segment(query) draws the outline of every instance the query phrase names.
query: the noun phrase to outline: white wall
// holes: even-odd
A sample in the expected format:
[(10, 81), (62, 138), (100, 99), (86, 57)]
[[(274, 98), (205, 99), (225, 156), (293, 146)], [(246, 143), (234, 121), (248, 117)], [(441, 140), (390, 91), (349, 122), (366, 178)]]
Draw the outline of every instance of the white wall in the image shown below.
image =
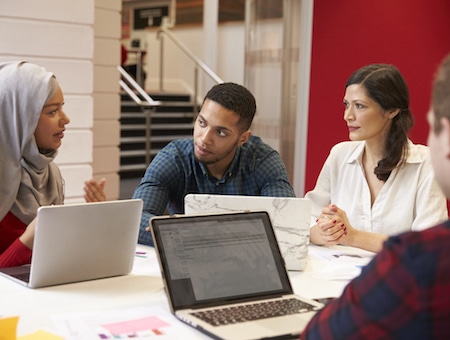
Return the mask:
[[(219, 40), (217, 55), (217, 69), (212, 70), (223, 80), (243, 84), (244, 78), (244, 55), (245, 31), (244, 22), (239, 23), (234, 23), (220, 24), (218, 31), (218, 42)], [(165, 38), (164, 43), (164, 91), (181, 91), (192, 93), (194, 84), (194, 64), (169, 38)], [(147, 74), (146, 87), (150, 91), (159, 89), (160, 45), (160, 41), (157, 37), (156, 29), (149, 29), (147, 34), (146, 47), (147, 52), (146, 63), (146, 70)], [(181, 43), (187, 47), (204, 62), (204, 53), (203, 28), (199, 26), (192, 27), (172, 28), (171, 31)], [(204, 89), (204, 79), (208, 77), (204, 77), (200, 79), (199, 92), (201, 99), (209, 88)]]
[[(97, 112), (101, 112), (101, 99), (94, 103), (94, 95), (115, 92), (118, 97), (118, 85), (112, 91), (112, 85), (102, 89), (102, 82), (94, 81), (94, 76), (106, 77), (110, 80), (116, 78), (110, 68), (103, 73), (98, 72), (97, 63), (100, 58), (96, 58), (94, 65), (94, 52), (97, 39), (93, 37), (101, 20), (103, 31), (120, 30), (120, 16), (121, 0), (42, 0), (38, 1), (30, 0), (0, 0), (0, 61), (15, 60), (26, 60), (40, 65), (55, 74), (61, 85), (65, 98), (65, 110), (72, 121), (67, 127), (63, 143), (55, 162), (60, 166), (65, 182), (65, 194), (67, 203), (83, 201), (83, 182), (95, 175), (94, 158), (94, 145), (99, 144), (94, 128), (94, 116), (97, 121)], [(118, 197), (118, 183), (110, 182), (107, 188), (108, 199)], [(110, 167), (105, 173), (107, 179), (119, 169)], [(113, 51), (119, 59), (120, 51), (117, 41), (117, 51)], [(108, 11), (112, 16), (103, 15), (102, 10)], [(120, 38), (120, 33), (114, 33), (116, 41)], [(111, 36), (108, 32), (101, 36)], [(121, 110), (118, 105), (116, 111)], [(117, 119), (117, 115), (111, 119)], [(107, 119), (111, 120), (109, 114)]]
[(95, 0), (94, 41), (94, 53), (93, 57), (94, 67), (94, 86), (93, 90), (94, 106), (93, 139), (93, 175), (95, 179), (106, 178), (107, 182), (105, 191), (108, 199), (115, 199), (119, 198), (120, 179), (118, 173), (120, 166), (120, 151), (119, 147), (120, 141), (120, 106), (119, 83), (120, 75), (116, 68), (120, 63), (121, 13), (122, 4), (121, 0)]

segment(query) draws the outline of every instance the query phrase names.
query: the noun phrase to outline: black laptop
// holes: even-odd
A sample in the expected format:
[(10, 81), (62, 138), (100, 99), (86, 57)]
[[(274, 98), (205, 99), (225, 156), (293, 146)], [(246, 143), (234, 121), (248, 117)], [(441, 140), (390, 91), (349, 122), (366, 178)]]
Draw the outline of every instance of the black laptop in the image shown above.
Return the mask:
[(202, 332), (217, 339), (237, 339), (297, 338), (316, 311), (323, 306), (317, 302), (299, 297), (293, 293), (289, 278), (268, 213), (255, 211), (247, 212), (194, 215), (160, 216), (151, 218), (152, 233), (171, 310), (176, 317)]

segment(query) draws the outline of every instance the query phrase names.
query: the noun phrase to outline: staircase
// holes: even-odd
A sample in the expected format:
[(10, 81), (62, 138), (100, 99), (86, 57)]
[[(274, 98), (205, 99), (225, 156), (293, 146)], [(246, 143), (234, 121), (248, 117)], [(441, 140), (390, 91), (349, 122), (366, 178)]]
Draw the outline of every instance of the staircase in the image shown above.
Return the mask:
[(194, 120), (196, 116), (195, 109), (192, 101), (190, 95), (182, 94), (149, 94), (154, 100), (161, 101), (162, 105), (152, 109), (148, 108), (142, 108), (127, 96), (124, 92), (121, 96), (121, 116), (120, 120), (121, 126), (120, 151), (120, 179), (133, 178), (141, 178), (148, 165), (146, 158), (146, 114), (150, 113), (150, 150), (149, 161), (151, 161), (158, 151), (171, 141), (178, 139), (191, 138)]

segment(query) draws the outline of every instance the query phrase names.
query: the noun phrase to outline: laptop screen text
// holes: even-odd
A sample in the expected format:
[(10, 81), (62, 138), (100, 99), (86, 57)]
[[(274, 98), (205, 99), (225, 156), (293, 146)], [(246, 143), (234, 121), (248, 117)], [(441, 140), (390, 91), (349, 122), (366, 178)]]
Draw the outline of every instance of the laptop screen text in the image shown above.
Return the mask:
[(283, 277), (285, 271), (279, 267), (284, 265), (281, 255), (276, 247), (271, 246), (275, 240), (267, 215), (263, 214), (242, 214), (222, 215), (214, 217), (194, 217), (160, 221), (160, 225), (168, 223), (160, 228), (157, 234), (161, 239), (162, 245), (162, 258), (166, 272), (166, 279), (175, 307), (188, 306), (227, 299), (257, 296), (268, 292), (279, 293), (290, 293), (290, 285), (287, 277)]

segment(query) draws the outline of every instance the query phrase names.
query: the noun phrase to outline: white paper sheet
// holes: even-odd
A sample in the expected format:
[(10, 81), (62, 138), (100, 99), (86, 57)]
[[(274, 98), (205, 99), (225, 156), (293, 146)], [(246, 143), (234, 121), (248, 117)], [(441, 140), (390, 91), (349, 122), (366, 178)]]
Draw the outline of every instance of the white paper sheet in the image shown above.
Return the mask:
[(369, 263), (375, 254), (371, 252), (356, 248), (339, 246), (330, 247), (310, 245), (309, 251), (310, 255), (318, 257), (323, 260), (325, 260), (321, 269), (316, 271), (313, 276), (317, 278), (329, 280), (345, 280), (349, 281), (360, 274), (362, 268)]
[(161, 307), (135, 307), (126, 309), (106, 311), (102, 310), (79, 313), (59, 315), (52, 316), (52, 319), (59, 333), (64, 336), (66, 340), (93, 340), (116, 339), (153, 339), (157, 340), (176, 339), (196, 339), (201, 338), (202, 334), (177, 320), (172, 314)]

